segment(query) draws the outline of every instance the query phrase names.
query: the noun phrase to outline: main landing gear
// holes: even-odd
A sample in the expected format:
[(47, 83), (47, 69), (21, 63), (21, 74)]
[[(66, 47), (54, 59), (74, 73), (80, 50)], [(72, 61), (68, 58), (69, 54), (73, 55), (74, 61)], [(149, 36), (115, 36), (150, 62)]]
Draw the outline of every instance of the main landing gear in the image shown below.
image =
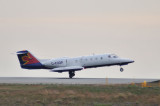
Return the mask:
[(75, 76), (75, 71), (69, 71), (69, 78), (71, 78)]
[(123, 72), (125, 70), (121, 67), (120, 66), (120, 71)]

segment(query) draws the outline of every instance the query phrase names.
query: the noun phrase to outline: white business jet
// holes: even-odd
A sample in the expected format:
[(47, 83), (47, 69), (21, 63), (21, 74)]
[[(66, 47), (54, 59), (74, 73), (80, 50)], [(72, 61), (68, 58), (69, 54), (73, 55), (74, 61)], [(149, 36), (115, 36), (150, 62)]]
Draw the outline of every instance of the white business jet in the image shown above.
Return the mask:
[(103, 54), (97, 55), (83, 56), (71, 58), (66, 57), (51, 59), (38, 59), (32, 55), (29, 51), (25, 50), (21, 51), (18, 51), (17, 54), (18, 58), (20, 62), (21, 68), (28, 69), (48, 69), (52, 72), (58, 72), (60, 73), (65, 72), (69, 72), (69, 78), (71, 78), (75, 76), (75, 71), (77, 71), (82, 70), (88, 68), (93, 68), (106, 66), (119, 65), (120, 67), (120, 71), (123, 72), (123, 68), (120, 66), (127, 65), (134, 62), (133, 60), (121, 58), (113, 54)]

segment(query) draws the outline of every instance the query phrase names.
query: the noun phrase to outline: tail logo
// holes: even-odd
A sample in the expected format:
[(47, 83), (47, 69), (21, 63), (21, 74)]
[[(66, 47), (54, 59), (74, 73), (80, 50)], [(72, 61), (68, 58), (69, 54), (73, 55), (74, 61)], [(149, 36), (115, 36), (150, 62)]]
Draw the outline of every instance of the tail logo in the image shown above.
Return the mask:
[(23, 65), (31, 64), (36, 63), (40, 62), (39, 61), (33, 57), (30, 53), (27, 53), (26, 55), (22, 57), (22, 61), (25, 63)]

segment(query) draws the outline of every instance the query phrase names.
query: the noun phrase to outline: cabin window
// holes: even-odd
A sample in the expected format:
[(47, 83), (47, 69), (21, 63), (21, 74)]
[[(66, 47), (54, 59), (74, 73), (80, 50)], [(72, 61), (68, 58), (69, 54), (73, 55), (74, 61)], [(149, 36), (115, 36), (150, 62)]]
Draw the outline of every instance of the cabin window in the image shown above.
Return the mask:
[(109, 56), (108, 54), (108, 58), (111, 58), (110, 54)]
[(104, 57), (101, 57), (101, 61), (103, 58)]

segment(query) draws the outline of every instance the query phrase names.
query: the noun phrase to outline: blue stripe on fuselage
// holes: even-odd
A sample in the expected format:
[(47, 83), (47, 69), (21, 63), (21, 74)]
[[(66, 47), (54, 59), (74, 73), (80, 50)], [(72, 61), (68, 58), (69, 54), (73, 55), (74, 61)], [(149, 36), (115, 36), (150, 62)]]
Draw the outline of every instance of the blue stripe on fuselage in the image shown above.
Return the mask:
[(47, 68), (40, 63), (36, 63), (34, 64), (21, 65), (22, 68), (27, 69), (49, 69)]

